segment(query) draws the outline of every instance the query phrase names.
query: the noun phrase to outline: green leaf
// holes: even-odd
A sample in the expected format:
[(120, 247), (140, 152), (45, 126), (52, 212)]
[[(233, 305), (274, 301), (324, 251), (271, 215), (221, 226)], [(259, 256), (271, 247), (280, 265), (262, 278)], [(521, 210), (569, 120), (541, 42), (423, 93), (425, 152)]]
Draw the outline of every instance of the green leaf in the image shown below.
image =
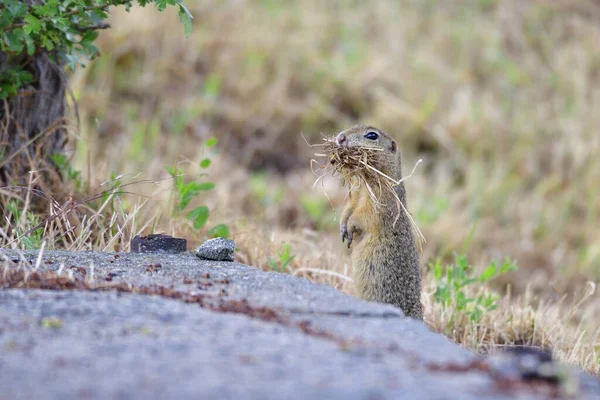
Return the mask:
[(175, 0), (155, 0), (155, 4), (157, 8), (159, 11), (163, 11), (166, 7), (168, 5), (175, 5)]
[(217, 139), (215, 138), (208, 138), (210, 139), (206, 140), (205, 145), (207, 147), (214, 147), (217, 143)]
[(8, 3), (6, 7), (8, 10), (11, 17), (16, 18), (22, 17), (27, 11), (28, 9), (27, 5), (23, 2), (19, 1), (13, 1)]
[(27, 52), (28, 56), (32, 56), (35, 52), (36, 49), (35, 44), (31, 36), (25, 36), (25, 40), (27, 49)]
[(180, 21), (184, 26), (184, 33), (186, 37), (190, 37), (192, 30), (192, 17), (188, 10), (184, 6), (180, 4), (179, 7), (179, 17)]
[(189, 193), (184, 193), (179, 195), (179, 202), (177, 206), (178, 210), (180, 211), (184, 210), (191, 201), (193, 197), (193, 195), (188, 192)]
[(55, 165), (55, 166), (59, 168), (60, 169), (64, 169), (67, 164), (68, 163), (66, 155), (59, 153), (53, 153), (50, 155), (50, 159)]
[(197, 196), (200, 192), (210, 190), (214, 188), (215, 184), (210, 182), (202, 183), (191, 182), (186, 184), (179, 188), (179, 210), (184, 210), (194, 197)]
[(38, 15), (42, 15), (45, 17), (53, 17), (59, 14), (59, 5), (57, 0), (45, 0), (43, 5), (40, 5), (36, 6)]
[(209, 209), (205, 206), (201, 206), (196, 208), (195, 208), (186, 215), (186, 218), (193, 221), (193, 225), (195, 229), (201, 229), (205, 224), (208, 218), (209, 213)]
[(54, 49), (54, 43), (46, 36), (41, 36), (40, 39), (42, 43), (42, 48), (43, 46), (46, 50), (51, 51)]
[(173, 179), (175, 188), (178, 190), (181, 190), (183, 184), (183, 180), (182, 175), (183, 175), (183, 171), (175, 166), (164, 166), (165, 169)]
[(297, 255), (287, 255), (284, 257), (282, 257), (282, 262), (281, 269), (282, 271), (286, 269), (287, 267), (296, 256)]
[(447, 288), (443, 286), (437, 286), (434, 296), (435, 301), (441, 303), (445, 304), (449, 299), (449, 296)]
[(71, 23), (68, 18), (63, 17), (59, 17), (52, 20), (53, 26), (66, 33), (73, 30), (72, 24)]
[(214, 183), (210, 182), (201, 183), (191, 182), (186, 185), (185, 191), (188, 192), (192, 193), (195, 195), (199, 194), (202, 191), (206, 191), (214, 189), (215, 185)]
[(485, 282), (490, 280), (491, 279), (495, 276), (497, 267), (496, 267), (495, 263), (491, 263), (481, 274), (478, 279), (482, 282)]
[(443, 271), (443, 270), (440, 259), (437, 259), (435, 263), (436, 264), (430, 263), (430, 267), (434, 274), (435, 279), (437, 280), (441, 279)]
[(176, 0), (177, 3), (180, 7), (180, 9), (184, 9), (183, 10), (187, 15), (190, 19), (193, 19), (193, 17), (191, 13), (187, 7), (183, 4), (183, 0)]
[(518, 270), (518, 266), (508, 258), (507, 258), (502, 266), (500, 270), (500, 274), (503, 274), (510, 271)]
[(41, 21), (38, 18), (31, 14), (29, 14), (24, 17), (25, 26), (24, 24), (24, 31), (28, 34), (34, 33), (35, 34), (39, 33), (40, 29), (41, 29), (42, 25)]
[(207, 158), (204, 158), (200, 163), (200, 167), (204, 169), (208, 168), (211, 164), (211, 160)]
[(69, 54), (65, 54), (65, 59), (66, 59), (70, 69), (74, 71), (76, 67), (77, 64), (81, 64), (79, 58), (75, 55)]
[(469, 319), (470, 319), (471, 322), (478, 322), (480, 319), (482, 315), (482, 314), (481, 310), (477, 309), (475, 309), (471, 314)]
[(467, 303), (467, 299), (465, 294), (462, 292), (457, 292), (456, 295), (456, 301), (457, 309), (461, 310), (465, 307)]
[(14, 53), (19, 53), (23, 50), (24, 46), (23, 44), (25, 36), (25, 32), (21, 29), (15, 29), (12, 31), (6, 32), (2, 34), (2, 41), (6, 43), (7, 50)]
[[(104, 9), (96, 9), (90, 12), (90, 19), (93, 25), (104, 20), (108, 17), (107, 11)], [(127, 11), (129, 11), (127, 8), (127, 4), (126, 7)], [(129, 1), (128, 4), (130, 4)]]
[(18, 74), (18, 79), (21, 83), (26, 84), (27, 84), (33, 81), (33, 76), (30, 72), (26, 71), (20, 71)]
[(207, 233), (209, 237), (214, 238), (219, 237), (224, 238), (228, 238), (230, 233), (228, 227), (224, 224), (219, 224), (211, 228)]
[(164, 166), (165, 170), (173, 177), (177, 177), (176, 176), (181, 174), (181, 171), (175, 166)]

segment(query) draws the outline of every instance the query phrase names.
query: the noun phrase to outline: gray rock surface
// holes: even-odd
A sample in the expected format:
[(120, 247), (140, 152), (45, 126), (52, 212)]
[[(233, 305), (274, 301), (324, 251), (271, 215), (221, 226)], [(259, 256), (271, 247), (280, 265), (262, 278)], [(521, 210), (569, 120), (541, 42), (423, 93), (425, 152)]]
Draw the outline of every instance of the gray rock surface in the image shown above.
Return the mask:
[(196, 249), (196, 256), (203, 260), (224, 261), (234, 261), (234, 256), (235, 244), (233, 240), (222, 238), (216, 238), (207, 240)]
[[(363, 301), (343, 294), (333, 288), (284, 274), (263, 272), (243, 264), (203, 261), (189, 253), (179, 255), (83, 252), (75, 253), (54, 251), (45, 253), (36, 269), (37, 252), (0, 251), (0, 276), (6, 287), (12, 272), (27, 270), (28, 285), (43, 282), (42, 287), (52, 288), (52, 279), (36, 280), (41, 277), (71, 276), (81, 289), (111, 286), (114, 290), (78, 290), (0, 289), (0, 399), (162, 399), (166, 398), (247, 399), (417, 399), (478, 399), (547, 398), (564, 390), (560, 384), (501, 379), (486, 360), (474, 355), (428, 329), (423, 323), (404, 317), (398, 308)], [(577, 398), (599, 398), (600, 385), (596, 379), (576, 371), (571, 373)]]

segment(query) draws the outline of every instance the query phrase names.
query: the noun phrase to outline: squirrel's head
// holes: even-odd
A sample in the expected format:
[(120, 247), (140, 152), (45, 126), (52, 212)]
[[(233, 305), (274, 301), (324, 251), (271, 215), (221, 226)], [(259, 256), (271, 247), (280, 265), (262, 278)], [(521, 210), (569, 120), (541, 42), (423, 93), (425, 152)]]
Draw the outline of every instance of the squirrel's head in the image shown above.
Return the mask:
[(374, 127), (366, 125), (356, 125), (339, 133), (336, 138), (336, 145), (340, 147), (369, 147), (382, 149), (393, 154), (397, 154), (398, 148), (396, 141), (385, 132)]

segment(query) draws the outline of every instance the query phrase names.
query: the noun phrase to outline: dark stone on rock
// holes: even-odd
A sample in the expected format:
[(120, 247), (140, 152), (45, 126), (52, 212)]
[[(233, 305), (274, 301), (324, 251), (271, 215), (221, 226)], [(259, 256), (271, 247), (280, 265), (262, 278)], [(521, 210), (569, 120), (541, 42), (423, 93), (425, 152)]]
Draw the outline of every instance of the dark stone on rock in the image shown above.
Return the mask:
[(196, 249), (196, 256), (203, 260), (224, 261), (234, 261), (234, 254), (235, 244), (233, 240), (221, 238), (214, 238), (206, 241)]
[(148, 253), (163, 252), (175, 254), (185, 252), (187, 248), (187, 243), (186, 239), (172, 237), (172, 236), (160, 234), (151, 234), (141, 238), (138, 234), (131, 240), (130, 251), (134, 253)]
[(513, 379), (546, 381), (557, 385), (569, 375), (569, 368), (565, 365), (553, 360), (551, 353), (530, 347), (515, 347), (494, 355), (489, 358), (489, 363), (492, 367), (493, 371), (504, 378)]

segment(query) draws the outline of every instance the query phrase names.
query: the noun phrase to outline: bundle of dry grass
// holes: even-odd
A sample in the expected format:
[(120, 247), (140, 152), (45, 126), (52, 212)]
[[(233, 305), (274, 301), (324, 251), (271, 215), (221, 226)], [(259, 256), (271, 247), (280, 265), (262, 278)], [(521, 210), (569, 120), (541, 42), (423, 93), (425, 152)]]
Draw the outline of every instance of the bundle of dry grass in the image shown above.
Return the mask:
[[(342, 147), (337, 145), (335, 141), (335, 137), (326, 137), (323, 144), (314, 146), (323, 148), (321, 152), (314, 155), (323, 159), (316, 162), (318, 168), (322, 173), (318, 180), (329, 173), (333, 176), (340, 176), (343, 180), (343, 186), (347, 183), (352, 187), (364, 185), (368, 190), (374, 202), (378, 205), (383, 189), (387, 189), (394, 192), (393, 186), (395, 181), (381, 172), (384, 168), (384, 162), (382, 149), (371, 147)], [(377, 190), (373, 190), (372, 184)]]
[(381, 148), (371, 147), (343, 147), (337, 145), (335, 137), (323, 137), (325, 143), (316, 145), (308, 145), (312, 147), (320, 147), (322, 151), (314, 154), (322, 160), (312, 160), (313, 171), (315, 171), (314, 165), (319, 173), (315, 185), (327, 174), (342, 177), (342, 185), (349, 184), (349, 191), (362, 186), (366, 188), (375, 207), (383, 206), (382, 197), (389, 198), (385, 194), (390, 194), (395, 201), (398, 211), (395, 223), (400, 216), (400, 212), (404, 212), (408, 218), (420, 241), (425, 242), (425, 239), (412, 217), (399, 197), (395, 188), (405, 180), (411, 177), (421, 160), (418, 160), (410, 174), (398, 180), (394, 179), (383, 172), (385, 165), (390, 163), (389, 158)]

